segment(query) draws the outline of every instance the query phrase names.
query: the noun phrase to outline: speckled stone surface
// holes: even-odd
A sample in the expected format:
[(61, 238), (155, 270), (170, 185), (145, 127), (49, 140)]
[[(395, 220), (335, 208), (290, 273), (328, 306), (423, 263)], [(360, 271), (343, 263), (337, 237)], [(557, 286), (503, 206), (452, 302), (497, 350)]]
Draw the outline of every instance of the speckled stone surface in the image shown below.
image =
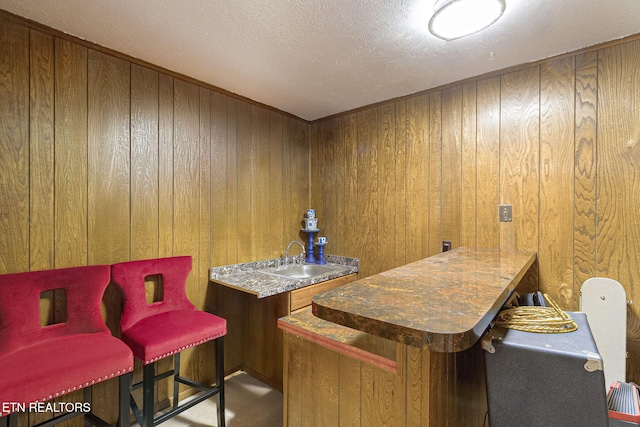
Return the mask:
[(358, 258), (351, 258), (332, 255), (326, 255), (327, 266), (334, 267), (332, 271), (321, 275), (306, 279), (287, 278), (267, 273), (275, 267), (276, 259), (237, 264), (211, 268), (209, 272), (209, 278), (212, 282), (256, 295), (258, 299), (286, 292), (358, 272), (359, 262)]
[(536, 258), (535, 252), (522, 252), (508, 253), (492, 249), (458, 248), (397, 268), (371, 276), (319, 294), (313, 297), (312, 308), (313, 314), (325, 320), (397, 342), (441, 352), (457, 352), (470, 348), (477, 340), (506, 301)]
[(278, 319), (278, 327), (285, 331), (339, 352), (382, 368), (395, 373), (397, 366), (396, 359), (396, 349), (397, 343), (323, 320), (311, 314), (311, 309), (298, 311), (288, 316)]

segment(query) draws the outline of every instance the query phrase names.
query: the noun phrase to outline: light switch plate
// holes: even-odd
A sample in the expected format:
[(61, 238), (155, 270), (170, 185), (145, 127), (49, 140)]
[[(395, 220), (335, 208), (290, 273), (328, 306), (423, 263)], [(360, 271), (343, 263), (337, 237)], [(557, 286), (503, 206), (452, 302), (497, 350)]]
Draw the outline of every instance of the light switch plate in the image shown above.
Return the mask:
[(500, 205), (499, 206), (499, 221), (502, 222), (512, 222), (512, 205), (510, 204), (502, 204)]

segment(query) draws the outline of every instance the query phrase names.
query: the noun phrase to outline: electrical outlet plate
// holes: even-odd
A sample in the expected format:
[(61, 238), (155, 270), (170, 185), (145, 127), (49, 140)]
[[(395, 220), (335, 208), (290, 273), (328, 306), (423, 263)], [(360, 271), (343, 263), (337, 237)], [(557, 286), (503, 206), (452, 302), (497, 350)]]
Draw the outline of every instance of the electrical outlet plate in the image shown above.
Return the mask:
[(443, 240), (442, 243), (442, 252), (444, 252), (448, 251), (452, 249), (452, 242), (450, 241)]
[(502, 204), (500, 205), (499, 206), (499, 221), (502, 222), (512, 222), (512, 205), (510, 204)]

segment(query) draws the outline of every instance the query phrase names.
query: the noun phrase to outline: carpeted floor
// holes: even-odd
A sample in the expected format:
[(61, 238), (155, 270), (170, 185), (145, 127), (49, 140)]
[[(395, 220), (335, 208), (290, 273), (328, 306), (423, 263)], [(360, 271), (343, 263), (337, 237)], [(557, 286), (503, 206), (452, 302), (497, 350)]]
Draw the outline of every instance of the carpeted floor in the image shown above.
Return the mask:
[[(283, 394), (244, 373), (239, 373), (225, 380), (226, 427), (277, 427), (283, 425)], [(164, 427), (210, 427), (217, 426), (216, 405), (217, 398), (213, 397), (161, 424)]]

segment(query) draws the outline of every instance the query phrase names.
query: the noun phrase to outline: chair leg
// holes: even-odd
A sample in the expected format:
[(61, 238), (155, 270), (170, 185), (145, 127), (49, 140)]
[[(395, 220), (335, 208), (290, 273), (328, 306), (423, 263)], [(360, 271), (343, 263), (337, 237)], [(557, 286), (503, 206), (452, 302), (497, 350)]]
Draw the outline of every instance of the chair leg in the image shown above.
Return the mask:
[(154, 427), (154, 399), (155, 371), (155, 363), (153, 362), (143, 366), (143, 414), (141, 427)]
[(119, 427), (130, 427), (130, 418), (129, 403), (133, 373), (129, 372), (120, 376), (119, 381), (119, 413), (117, 425)]
[(179, 382), (180, 374), (180, 352), (174, 354), (174, 367), (173, 390), (173, 409), (177, 408), (179, 403), (179, 388), (180, 380)]
[(217, 409), (218, 427), (225, 427), (225, 408), (224, 385), (224, 350), (223, 343), (224, 337), (221, 337), (215, 340), (216, 374), (216, 384), (218, 388), (218, 402)]

